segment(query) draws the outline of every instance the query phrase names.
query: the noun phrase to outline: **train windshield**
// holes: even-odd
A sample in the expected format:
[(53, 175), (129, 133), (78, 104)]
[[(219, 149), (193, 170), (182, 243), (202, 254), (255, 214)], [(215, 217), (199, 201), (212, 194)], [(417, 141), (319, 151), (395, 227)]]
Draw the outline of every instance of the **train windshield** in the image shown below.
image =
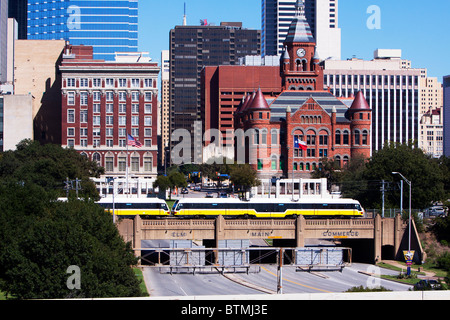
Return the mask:
[(166, 203), (162, 203), (164, 204), (161, 204), (161, 209), (165, 211), (169, 211), (169, 209)]
[(179, 202), (178, 200), (174, 202), (176, 203), (173, 204), (172, 211), (178, 210), (176, 209)]
[(356, 210), (360, 212), (363, 211), (363, 210), (360, 204), (356, 204), (355, 206)]

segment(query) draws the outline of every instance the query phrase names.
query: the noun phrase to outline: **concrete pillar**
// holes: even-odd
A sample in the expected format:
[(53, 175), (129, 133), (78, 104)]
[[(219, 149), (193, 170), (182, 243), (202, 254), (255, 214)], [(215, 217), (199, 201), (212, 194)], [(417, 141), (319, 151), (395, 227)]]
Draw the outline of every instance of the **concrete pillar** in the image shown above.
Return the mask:
[(139, 250), (141, 247), (141, 230), (142, 220), (140, 216), (138, 215), (136, 215), (134, 219), (134, 229), (133, 246), (135, 254), (135, 256), (139, 257), (141, 254), (141, 250)]
[[(221, 215), (217, 217), (215, 223), (215, 247), (216, 249), (219, 248), (219, 241), (224, 239), (225, 220), (223, 216)], [(215, 252), (215, 264), (218, 264), (219, 262), (219, 252), (217, 249)]]
[(303, 248), (301, 247), (305, 247), (305, 237), (304, 233), (305, 225), (305, 219), (303, 215), (301, 215), (297, 217), (296, 222), (296, 247)]
[(382, 219), (380, 215), (379, 214), (375, 216), (374, 231), (374, 261), (375, 263), (380, 261), (381, 260), (382, 252)]

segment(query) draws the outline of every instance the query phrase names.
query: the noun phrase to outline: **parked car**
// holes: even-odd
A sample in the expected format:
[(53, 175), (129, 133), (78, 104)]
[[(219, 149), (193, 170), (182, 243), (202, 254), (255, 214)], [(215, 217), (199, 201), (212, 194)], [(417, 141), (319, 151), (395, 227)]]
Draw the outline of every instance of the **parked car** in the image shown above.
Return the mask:
[(195, 186), (194, 189), (194, 191), (201, 191), (201, 186)]
[(414, 289), (417, 290), (440, 290), (441, 288), (441, 284), (436, 280), (420, 280), (419, 282), (414, 285)]
[(211, 192), (209, 192), (206, 194), (206, 198), (213, 198), (214, 196), (215, 195)]
[(188, 194), (189, 192), (187, 188), (183, 188), (181, 192), (181, 194)]

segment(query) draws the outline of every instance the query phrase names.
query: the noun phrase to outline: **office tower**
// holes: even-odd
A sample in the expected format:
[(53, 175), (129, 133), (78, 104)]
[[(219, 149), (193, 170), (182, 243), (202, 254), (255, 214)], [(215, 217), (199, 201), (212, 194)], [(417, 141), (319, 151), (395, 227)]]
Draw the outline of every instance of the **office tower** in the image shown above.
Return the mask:
[(444, 156), (449, 157), (450, 157), (450, 75), (443, 77), (444, 102), (443, 110), (444, 118)]
[(7, 78), (7, 38), (8, 32), (7, 34), (8, 16), (8, 0), (0, 0), (0, 84), (6, 82)]
[(169, 143), (169, 138), (170, 126), (169, 122), (170, 114), (170, 102), (169, 88), (170, 72), (170, 65), (169, 50), (163, 50), (161, 53), (161, 116), (160, 114), (161, 120), (161, 153), (160, 151), (161, 161), (162, 165), (165, 165), (167, 157), (166, 152), (168, 151)]
[[(62, 146), (73, 148), (105, 168), (107, 176), (125, 176), (128, 171), (130, 176), (145, 178), (156, 178), (157, 172), (157, 97), (158, 93), (157, 80), (160, 69), (157, 63), (152, 62), (147, 53), (125, 53), (117, 56), (115, 61), (93, 60), (93, 48), (89, 46), (74, 46), (68, 45), (66, 49), (59, 69), (62, 77), (62, 88), (60, 92), (62, 103)], [(140, 147), (128, 146), (130, 140), (128, 134), (141, 143)]]
[(28, 0), (28, 39), (38, 39), (51, 40), (56, 39), (67, 40), (73, 45), (85, 45), (94, 47), (94, 59), (114, 60), (116, 52), (136, 52), (138, 48), (138, 0), (120, 0), (98, 1), (68, 0), (64, 1)]
[[(193, 26), (176, 26), (170, 33), (170, 134), (179, 129), (187, 129), (190, 133), (201, 132), (201, 71), (204, 66), (219, 65), (238, 65), (239, 58), (248, 55), (260, 55), (260, 31), (242, 28), (242, 23), (232, 23), (222, 22), (220, 26), (209, 25)], [(195, 153), (192, 148), (192, 160), (201, 158), (201, 150)], [(170, 150), (173, 150), (173, 146), (179, 142), (171, 139), (170, 144)]]
[(363, 92), (373, 112), (372, 125), (372, 150), (380, 150), (388, 142), (408, 143), (413, 142), (417, 144), (419, 140), (421, 84), (420, 79), (423, 75), (424, 69), (410, 69), (410, 62), (401, 59), (401, 50), (386, 50), (380, 49), (375, 51), (373, 60), (369, 61), (354, 58), (350, 60), (342, 61), (325, 60), (324, 65), (325, 69), (324, 76), (324, 88), (329, 88), (332, 93), (338, 97), (351, 97), (359, 91)]
[(8, 0), (9, 2), (9, 8), (8, 10), (9, 14), (9, 18), (13, 18), (17, 21), (18, 25), (18, 39), (27, 39), (27, 28), (28, 6), (28, 0)]
[(323, 60), (331, 58), (337, 60), (341, 60), (341, 30), (338, 26), (338, 0), (262, 0), (262, 55), (281, 55), (283, 48), (283, 43), (286, 38), (291, 21), (294, 20), (297, 1), (304, 2), (305, 12), (306, 18), (314, 36), (317, 44), (319, 57)]

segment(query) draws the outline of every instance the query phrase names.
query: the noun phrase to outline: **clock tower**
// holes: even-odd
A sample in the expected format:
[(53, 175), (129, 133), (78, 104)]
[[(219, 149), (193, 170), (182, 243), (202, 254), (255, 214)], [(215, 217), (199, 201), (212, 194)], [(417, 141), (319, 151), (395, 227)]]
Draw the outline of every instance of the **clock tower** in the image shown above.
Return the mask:
[(296, 14), (290, 26), (284, 45), (285, 47), (281, 63), (281, 75), (283, 79), (283, 90), (323, 90), (323, 68), (319, 65), (320, 61), (316, 46), (316, 42), (314, 38), (310, 27), (305, 15), (305, 5), (304, 0), (298, 0), (296, 6)]

